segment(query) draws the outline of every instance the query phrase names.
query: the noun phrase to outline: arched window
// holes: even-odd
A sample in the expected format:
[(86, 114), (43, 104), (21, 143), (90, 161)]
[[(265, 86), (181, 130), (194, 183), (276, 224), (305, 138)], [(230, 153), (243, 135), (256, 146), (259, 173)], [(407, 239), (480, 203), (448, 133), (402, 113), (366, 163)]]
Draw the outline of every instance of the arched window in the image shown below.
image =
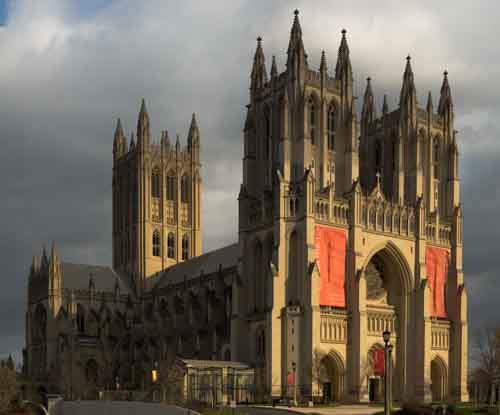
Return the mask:
[(328, 138), (328, 149), (331, 151), (335, 150), (335, 146), (336, 124), (336, 116), (335, 109), (332, 105), (328, 112), (327, 122)]
[(167, 199), (170, 200), (175, 200), (176, 198), (176, 180), (175, 173), (171, 171), (169, 171), (167, 175)]
[(433, 159), (434, 173), (434, 177), (435, 179), (439, 179), (439, 171), (440, 153), (439, 142), (437, 136), (435, 139), (434, 137), (433, 148)]
[(188, 203), (190, 198), (189, 195), (189, 178), (186, 174), (182, 176), (181, 183), (181, 201), (184, 203)]
[(152, 174), (151, 179), (151, 191), (152, 197), (159, 198), (160, 198), (161, 191), (161, 187), (160, 183), (161, 183), (160, 179), (160, 175), (158, 171), (154, 171)]
[(315, 104), (313, 99), (312, 96), (309, 100), (309, 130), (310, 134), (311, 142), (314, 146), (315, 143), (316, 125), (316, 113)]
[(175, 258), (175, 237), (173, 233), (169, 233), (168, 236), (167, 244), (168, 246), (168, 258)]
[(153, 236), (152, 240), (153, 244), (153, 248), (152, 250), (153, 256), (157, 257), (161, 256), (161, 240), (160, 233), (157, 229), (153, 232)]
[(189, 257), (189, 239), (187, 235), (186, 234), (183, 236), (182, 243), (182, 260), (187, 260)]

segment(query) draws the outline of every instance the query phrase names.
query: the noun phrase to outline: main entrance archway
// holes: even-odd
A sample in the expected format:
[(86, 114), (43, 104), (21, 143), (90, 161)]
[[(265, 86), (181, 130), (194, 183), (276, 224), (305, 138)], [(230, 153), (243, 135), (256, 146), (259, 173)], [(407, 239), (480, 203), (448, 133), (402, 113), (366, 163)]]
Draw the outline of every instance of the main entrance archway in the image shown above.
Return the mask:
[(321, 362), (322, 366), (322, 376), (323, 380), (322, 387), (322, 394), (324, 402), (337, 402), (343, 400), (344, 391), (345, 369), (345, 365), (343, 359), (337, 352), (332, 350), (324, 356)]
[[(394, 243), (388, 242), (376, 248), (368, 258), (363, 269), (366, 283), (366, 303), (367, 321), (360, 334), (366, 336), (375, 343), (382, 343), (382, 333), (386, 330), (391, 331), (391, 342), (393, 346), (392, 365), (392, 391), (394, 400), (400, 399), (405, 393), (404, 389), (407, 384), (406, 374), (407, 340), (407, 320), (409, 316), (409, 293), (411, 292), (412, 282), (411, 270), (404, 256)], [(376, 374), (372, 374), (364, 379), (366, 390), (371, 396), (372, 400), (379, 400), (381, 388)], [(372, 352), (365, 349), (369, 361)]]

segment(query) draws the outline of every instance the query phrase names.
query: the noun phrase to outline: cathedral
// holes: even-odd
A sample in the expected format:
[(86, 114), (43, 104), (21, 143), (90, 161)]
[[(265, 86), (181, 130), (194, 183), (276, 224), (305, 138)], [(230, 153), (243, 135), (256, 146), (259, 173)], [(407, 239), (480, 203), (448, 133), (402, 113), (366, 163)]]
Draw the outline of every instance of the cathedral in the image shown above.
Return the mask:
[(287, 395), (292, 384), (298, 400), (306, 401), (318, 396), (328, 401), (363, 402), (382, 400), (385, 362), (383, 332), (390, 331), (393, 398), (398, 401), (467, 401), (467, 299), (462, 267), (462, 217), (457, 143), (452, 94), (445, 70), (436, 110), (430, 92), (425, 107), (419, 106), (410, 56), (406, 57), (398, 108), (389, 108), (386, 96), (377, 112), (371, 80), (367, 79), (359, 121), (355, 108), (352, 68), (346, 30), (342, 30), (336, 63), (330, 67), (323, 51), (318, 70), (309, 65), (298, 14), (295, 10), (284, 68), (279, 68), (273, 56), (268, 73), (261, 38), (258, 38), (250, 78), (250, 90), (243, 133), (243, 175), (238, 197), (238, 232), (235, 243), (203, 254), (201, 243), (201, 133), (193, 113), (185, 145), (162, 131), (158, 142), (152, 138), (148, 110), (142, 100), (135, 135), (126, 138), (119, 118), (113, 139), (112, 212), (112, 267), (62, 262), (56, 247), (33, 258), (28, 281), (24, 372), (31, 381), (69, 398), (89, 397), (92, 392), (112, 389), (147, 390), (159, 379), (149, 373), (164, 373), (179, 360), (190, 366), (241, 367), (251, 371), (261, 400)]

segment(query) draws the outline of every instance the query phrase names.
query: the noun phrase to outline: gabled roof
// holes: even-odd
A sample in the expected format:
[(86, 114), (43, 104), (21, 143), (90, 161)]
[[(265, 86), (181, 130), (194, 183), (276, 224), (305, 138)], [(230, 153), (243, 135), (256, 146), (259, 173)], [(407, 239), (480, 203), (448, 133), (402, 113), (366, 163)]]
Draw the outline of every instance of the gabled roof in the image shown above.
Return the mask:
[(237, 266), (239, 257), (239, 246), (237, 242), (219, 249), (198, 256), (172, 266), (163, 271), (158, 274), (156, 288), (165, 287), (168, 285), (183, 282), (184, 278), (189, 279), (199, 276), (202, 271), (206, 275), (216, 272), (221, 268), (225, 269)]
[(83, 264), (77, 264), (61, 262), (62, 280), (62, 289), (84, 290), (88, 290), (90, 276), (92, 276), (96, 292), (114, 292), (116, 282), (118, 282), (121, 294), (126, 293), (133, 292), (133, 286), (128, 278), (116, 272), (110, 267), (106, 266)]

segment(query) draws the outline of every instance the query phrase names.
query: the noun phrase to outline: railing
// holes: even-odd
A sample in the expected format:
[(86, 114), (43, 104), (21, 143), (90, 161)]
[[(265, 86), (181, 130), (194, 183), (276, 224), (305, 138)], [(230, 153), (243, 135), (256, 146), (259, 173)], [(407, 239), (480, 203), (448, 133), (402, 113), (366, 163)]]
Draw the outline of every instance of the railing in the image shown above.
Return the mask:
[(427, 223), (426, 228), (426, 236), (427, 240), (438, 245), (445, 246), (450, 246), (452, 237), (452, 228), (451, 224), (445, 223), (439, 223), (433, 222), (435, 223)]
[(366, 229), (414, 238), (415, 234), (415, 213), (413, 208), (408, 206), (401, 206), (386, 202), (367, 199), (362, 201), (361, 220), (362, 224)]
[(320, 341), (327, 343), (346, 343), (347, 339), (347, 316), (345, 312), (336, 310), (329, 311), (321, 310), (320, 329)]
[(367, 329), (368, 335), (378, 336), (386, 330), (390, 331), (392, 333), (397, 337), (398, 328), (397, 319), (396, 315), (394, 311), (389, 309), (385, 310), (383, 309), (369, 308), (367, 315)]
[(436, 350), (449, 350), (450, 344), (450, 322), (445, 320), (441, 321), (435, 320), (437, 321), (433, 321), (431, 331), (431, 349)]

